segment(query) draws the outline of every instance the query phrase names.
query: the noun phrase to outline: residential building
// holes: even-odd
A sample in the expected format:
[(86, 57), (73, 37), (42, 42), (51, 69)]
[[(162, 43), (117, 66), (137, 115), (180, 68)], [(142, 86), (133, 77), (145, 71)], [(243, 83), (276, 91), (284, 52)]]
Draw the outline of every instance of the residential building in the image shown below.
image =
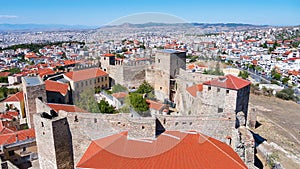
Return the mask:
[(55, 81), (50, 80), (46, 80), (45, 82), (45, 86), (47, 98), (47, 102), (50, 103), (58, 103), (65, 104), (70, 103), (69, 96), (70, 98), (69, 86), (68, 84)]
[(3, 101), (4, 106), (7, 106), (8, 110), (9, 109), (17, 110), (19, 114), (18, 116), (19, 116), (21, 122), (23, 123), (25, 122), (24, 120), (26, 116), (25, 108), (24, 95), (22, 91), (19, 92), (9, 97)]
[(78, 70), (70, 72), (68, 72), (64, 74), (64, 78), (68, 80), (70, 84), (70, 88), (72, 93), (72, 99), (73, 101), (77, 99), (82, 92), (87, 89), (92, 89), (97, 88), (106, 89), (110, 87), (109, 84), (109, 77), (108, 73), (107, 73), (102, 70), (98, 68), (87, 68), (89, 69)]

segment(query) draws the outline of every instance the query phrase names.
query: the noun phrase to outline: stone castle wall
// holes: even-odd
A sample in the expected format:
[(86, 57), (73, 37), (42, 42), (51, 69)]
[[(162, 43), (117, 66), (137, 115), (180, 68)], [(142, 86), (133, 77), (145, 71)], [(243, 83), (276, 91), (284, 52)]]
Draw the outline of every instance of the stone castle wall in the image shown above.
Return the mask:
[(74, 161), (76, 165), (80, 159), (90, 143), (90, 141), (104, 137), (124, 131), (128, 131), (128, 137), (137, 139), (142, 138), (155, 138), (155, 118), (146, 118), (138, 119), (132, 118), (127, 114), (115, 114), (109, 115), (98, 113), (77, 113), (71, 112), (71, 113), (60, 111), (59, 116), (63, 117), (67, 117), (71, 132), (73, 145), (74, 155)]
[(226, 142), (226, 137), (228, 136), (232, 136), (235, 129), (235, 118), (233, 119), (220, 116), (213, 116), (215, 117), (209, 116), (176, 116), (161, 115), (157, 116), (157, 118), (160, 122), (164, 128), (165, 130), (169, 130), (196, 131), (206, 135), (217, 139), (221, 141)]
[(30, 128), (34, 127), (33, 118), (33, 113), (34, 115), (37, 111), (36, 110), (36, 103), (35, 99), (37, 98), (41, 98), (44, 101), (48, 101), (46, 100), (47, 98), (46, 93), (45, 86), (44, 84), (33, 86), (26, 86), (26, 82), (24, 80), (23, 83), (23, 88), (25, 103), (25, 108), (27, 121), (29, 128)]
[(114, 83), (112, 84), (120, 84), (127, 87), (138, 87), (145, 79), (145, 73), (148, 66), (149, 65), (114, 65), (116, 66), (111, 66), (110, 71), (110, 76), (114, 79)]
[[(67, 150), (57, 148), (61, 146), (68, 147), (67, 141), (72, 146), (74, 163), (76, 165), (88, 147), (91, 141), (97, 139), (124, 131), (128, 131), (128, 137), (136, 139), (145, 138), (154, 139), (156, 128), (155, 118), (150, 117), (148, 118), (133, 118), (128, 114), (111, 114), (71, 112), (60, 111), (58, 119), (66, 119), (63, 125), (62, 122), (58, 122), (55, 118), (51, 120), (40, 117), (40, 114), (36, 114), (34, 119), (36, 128), (38, 147), (44, 147), (48, 145), (52, 145), (45, 149), (43, 148), (39, 154), (42, 154), (41, 163), (45, 166), (52, 166), (56, 164), (51, 164), (52, 160), (60, 162), (56, 160), (58, 157), (52, 155), (56, 153), (58, 155), (65, 155), (60, 151), (65, 151)], [(47, 112), (49, 115), (51, 108), (36, 98), (36, 108), (38, 113)], [(55, 142), (52, 140), (61, 140), (65, 143), (59, 142)], [(63, 135), (60, 133), (70, 133), (70, 135)], [(61, 130), (55, 130), (62, 127), (59, 126), (63, 126)], [(58, 152), (55, 152), (47, 149), (55, 150)]]

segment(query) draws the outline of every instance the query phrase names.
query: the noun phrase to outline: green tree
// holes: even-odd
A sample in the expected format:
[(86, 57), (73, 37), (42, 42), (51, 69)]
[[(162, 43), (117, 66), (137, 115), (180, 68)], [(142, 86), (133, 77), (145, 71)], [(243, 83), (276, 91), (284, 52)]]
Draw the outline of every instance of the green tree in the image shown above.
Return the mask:
[(127, 48), (123, 47), (122, 50), (122, 52), (127, 52), (128, 51)]
[(145, 49), (147, 48), (143, 45), (145, 44), (143, 44), (139, 46), (141, 47), (139, 48)]
[(120, 112), (125, 113), (130, 113), (130, 108), (131, 106), (130, 99), (129, 95), (127, 95), (124, 100), (124, 104), (123, 105), (119, 110)]
[(0, 77), (0, 83), (8, 83), (8, 77)]
[(112, 114), (117, 113), (117, 112), (113, 106), (109, 105), (109, 103), (107, 101), (103, 100), (101, 100), (98, 105), (100, 112), (100, 113), (107, 114)]
[(290, 80), (288, 77), (284, 77), (282, 80), (283, 85), (284, 84), (288, 84), (289, 79)]
[(153, 91), (154, 89), (148, 82), (144, 81), (139, 87), (137, 91), (135, 92), (142, 94), (149, 93)]
[(294, 95), (294, 90), (291, 88), (286, 88), (276, 93), (276, 97), (280, 98), (284, 100), (289, 100), (298, 101), (299, 99), (298, 97)]
[(280, 80), (281, 78), (281, 74), (277, 73), (276, 72), (273, 76), (274, 79), (276, 80)]
[(79, 98), (76, 100), (75, 101), (75, 105), (89, 112), (95, 113), (99, 113), (99, 108), (98, 104), (95, 99), (94, 94), (94, 89), (87, 89), (85, 90), (81, 93)]
[(267, 42), (265, 41), (266, 42), (262, 45), (261, 46), (261, 47), (266, 48), (267, 48)]
[(142, 95), (138, 93), (131, 93), (129, 96), (130, 99), (130, 103), (135, 111), (139, 113), (147, 111), (149, 108), (148, 104), (146, 103), (146, 99), (144, 99)]
[(244, 79), (247, 79), (249, 75), (250, 74), (246, 71), (240, 71), (238, 77), (240, 77)]
[(18, 68), (12, 68), (3, 72), (10, 72), (12, 74), (20, 73), (22, 71)]
[(119, 84), (117, 84), (113, 86), (112, 89), (112, 93), (124, 92), (127, 91), (127, 88)]

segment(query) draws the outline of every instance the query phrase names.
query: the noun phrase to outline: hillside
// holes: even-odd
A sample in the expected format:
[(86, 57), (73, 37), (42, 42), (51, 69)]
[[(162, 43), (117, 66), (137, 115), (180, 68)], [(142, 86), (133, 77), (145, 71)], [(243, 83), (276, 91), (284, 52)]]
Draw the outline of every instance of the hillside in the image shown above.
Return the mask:
[(250, 104), (256, 106), (259, 112), (257, 118), (257, 127), (252, 131), (258, 134), (265, 139), (269, 143), (273, 142), (284, 149), (287, 153), (281, 151), (275, 150), (279, 157), (279, 160), (286, 169), (293, 168), (297, 168), (298, 164), (294, 161), (300, 161), (300, 156), (299, 158), (300, 150), (300, 114), (300, 105), (290, 101), (286, 101), (273, 97), (259, 96), (251, 94), (250, 99)]

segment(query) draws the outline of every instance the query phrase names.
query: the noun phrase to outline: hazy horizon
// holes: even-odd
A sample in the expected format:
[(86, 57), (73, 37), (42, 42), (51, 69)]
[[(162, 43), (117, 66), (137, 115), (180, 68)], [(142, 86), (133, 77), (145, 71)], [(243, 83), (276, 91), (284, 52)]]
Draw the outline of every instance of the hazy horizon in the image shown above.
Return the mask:
[[(12, 1), (2, 1), (0, 9), (0, 24), (44, 24), (74, 25), (97, 26), (102, 26), (132, 15), (150, 13), (165, 14), (179, 18), (188, 23), (240, 23), (258, 25), (285, 26), (292, 26), (300, 24), (300, 1), (294, 0), (280, 1), (282, 0), (264, 1), (255, 0), (251, 1), (241, 1), (235, 0), (223, 1), (219, 0), (211, 1), (200, 1), (192, 0), (184, 1), (169, 0), (161, 1), (157, 0), (149, 1), (141, 1), (135, 0), (125, 1), (115, 0), (105, 1), (89, 0), (85, 1), (75, 0), (47, 0), (39, 1), (29, 0), (25, 1), (21, 0), (16, 0)], [(149, 22), (146, 18), (146, 23)]]

